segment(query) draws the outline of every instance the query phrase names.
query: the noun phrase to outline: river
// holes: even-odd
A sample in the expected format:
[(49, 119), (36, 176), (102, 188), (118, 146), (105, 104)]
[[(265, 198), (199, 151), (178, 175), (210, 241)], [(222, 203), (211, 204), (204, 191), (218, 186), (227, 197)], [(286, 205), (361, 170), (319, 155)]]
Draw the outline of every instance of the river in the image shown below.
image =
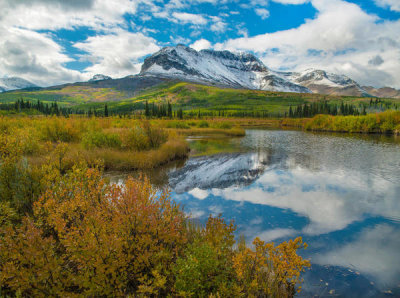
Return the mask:
[[(234, 220), (237, 226), (237, 235), (244, 235), (249, 242), (255, 237), (278, 243), (299, 236), (309, 245), (307, 250), (301, 251), (301, 255), (311, 260), (312, 267), (304, 273), (303, 291), (298, 296), (373, 297), (400, 296), (400, 140), (392, 136), (375, 136), (336, 134), (318, 134), (296, 131), (249, 129), (243, 138), (227, 138), (220, 140), (205, 138), (189, 139), (193, 147), (206, 153), (208, 146), (230, 152), (210, 155), (193, 156), (184, 162), (175, 163), (163, 169), (148, 173), (157, 186), (170, 186), (174, 200), (180, 203), (191, 217), (204, 223), (210, 214), (222, 214), (225, 219)], [(112, 175), (115, 180), (122, 179), (124, 175)]]

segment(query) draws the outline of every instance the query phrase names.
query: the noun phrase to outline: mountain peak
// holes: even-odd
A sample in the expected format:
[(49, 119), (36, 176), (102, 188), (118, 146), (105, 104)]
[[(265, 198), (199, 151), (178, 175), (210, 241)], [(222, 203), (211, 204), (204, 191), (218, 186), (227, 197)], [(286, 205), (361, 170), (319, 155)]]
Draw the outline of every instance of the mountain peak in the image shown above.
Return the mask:
[(38, 87), (38, 86), (22, 78), (16, 77), (8, 77), (6, 78), (0, 78), (0, 92), (15, 90), (20, 89)]
[(181, 44), (174, 47), (165, 47), (146, 59), (143, 64), (140, 75), (154, 75), (194, 82), (225, 87), (281, 91), (302, 92), (310, 92), (307, 88), (288, 81), (269, 70), (257, 57), (250, 53), (235, 53), (228, 51), (218, 51), (206, 49), (199, 51)]
[(109, 76), (108, 76), (101, 74), (97, 74), (95, 75), (88, 81), (91, 82), (104, 80), (108, 80), (113, 79)]

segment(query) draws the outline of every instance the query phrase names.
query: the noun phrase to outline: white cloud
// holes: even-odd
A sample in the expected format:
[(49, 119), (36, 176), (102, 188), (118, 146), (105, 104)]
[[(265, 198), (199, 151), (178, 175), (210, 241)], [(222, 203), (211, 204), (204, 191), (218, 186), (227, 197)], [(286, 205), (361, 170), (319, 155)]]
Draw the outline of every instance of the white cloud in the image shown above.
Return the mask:
[(50, 36), (29, 30), (17, 28), (5, 28), (0, 25), (0, 34), (3, 38), (0, 39), (0, 77), (7, 76), (18, 76), (33, 82), (40, 86), (47, 86), (56, 84), (77, 81), (81, 81), (83, 77), (80, 72), (68, 69), (63, 65), (73, 60), (64, 53), (62, 47), (52, 40)]
[[(312, 67), (319, 68), (338, 73), (346, 74), (362, 84), (383, 86), (387, 85), (400, 88), (400, 38), (400, 21), (380, 21), (377, 16), (367, 14), (358, 5), (339, 0), (311, 0), (311, 4), (319, 11), (315, 19), (309, 20), (297, 28), (254, 36), (227, 40), (226, 42), (214, 45), (218, 49), (252, 51), (256, 52), (269, 67), (277, 69), (301, 70)], [(379, 65), (372, 65), (368, 62), (378, 54), (384, 62)]]
[(93, 63), (93, 65), (85, 69), (85, 72), (91, 75), (98, 73), (109, 75), (113, 77), (120, 77), (137, 73), (140, 69), (138, 59), (148, 54), (153, 53), (159, 49), (155, 40), (146, 36), (141, 33), (133, 33), (120, 29), (110, 34), (90, 37), (84, 42), (75, 43), (75, 47), (88, 53), (87, 55), (82, 56), (82, 58)]
[[(20, 76), (42, 86), (51, 85), (88, 79), (91, 74), (100, 73), (105, 73), (114, 77), (134, 73), (139, 71), (138, 58), (158, 49), (154, 40), (145, 36), (141, 33), (129, 33), (121, 29), (128, 26), (123, 16), (127, 13), (132, 14), (136, 12), (139, 3), (153, 1), (151, 0), (73, 0), (69, 1), (57, 0), (1, 0), (0, 5), (0, 35), (8, 37), (0, 39), (0, 76)], [(57, 41), (54, 35), (35, 32), (39, 30), (58, 30), (62, 28), (72, 30), (81, 26), (86, 26), (102, 34), (95, 37), (90, 37), (84, 42), (75, 44), (75, 46), (87, 52), (82, 58), (95, 64), (85, 69), (85, 73), (68, 69), (66, 63), (74, 61)]]
[(208, 197), (209, 193), (207, 190), (203, 190), (199, 188), (195, 188), (187, 193), (191, 194), (194, 197), (200, 200), (202, 200)]
[(376, 5), (384, 8), (388, 8), (393, 11), (400, 11), (400, 1), (398, 0), (374, 0), (374, 1)]
[(201, 39), (196, 41), (192, 44), (189, 46), (191, 47), (198, 51), (203, 49), (207, 49), (211, 48), (211, 44), (208, 40), (204, 39)]
[(277, 228), (279, 229), (268, 230), (260, 233), (255, 236), (266, 242), (270, 242), (284, 237), (291, 237), (297, 233), (298, 233), (296, 230), (292, 229), (287, 229)]
[[(352, 172), (345, 176), (341, 170), (333, 171), (329, 169), (319, 172), (317, 177), (313, 171), (304, 168), (298, 167), (284, 174), (278, 171), (267, 171), (249, 188), (242, 189), (234, 187), (223, 189), (212, 189), (213, 196), (219, 196), (228, 200), (271, 206), (290, 210), (309, 219), (309, 224), (303, 228), (301, 234), (314, 235), (323, 234), (344, 229), (350, 224), (363, 219), (364, 214), (374, 214), (389, 218), (396, 217), (395, 205), (397, 198), (395, 186), (384, 179), (377, 177), (371, 178), (363, 175), (356, 171)], [(265, 185), (272, 187), (273, 191), (265, 190)], [(380, 197), (383, 188), (385, 191), (385, 197)], [(293, 161), (287, 160), (288, 166)], [(271, 235), (264, 235), (267, 239)], [(379, 199), (379, 204), (375, 203)]]
[(17, 26), (34, 30), (47, 29), (54, 30), (63, 28), (67, 28), (71, 29), (78, 26), (86, 26), (98, 29), (105, 29), (124, 23), (123, 14), (127, 13), (135, 14), (138, 4), (142, 0), (89, 0), (79, 1), (75, 0), (71, 1), (51, 0), (20, 1), (8, 0), (2, 0), (2, 6), (0, 10), (0, 23), (7, 26)]
[(270, 15), (269, 11), (266, 9), (262, 8), (259, 8), (255, 9), (256, 14), (260, 16), (263, 20), (268, 18)]
[(382, 289), (398, 286), (398, 277), (400, 274), (400, 260), (399, 256), (400, 238), (400, 230), (388, 225), (377, 225), (376, 227), (367, 229), (361, 233), (355, 241), (351, 242), (322, 255), (317, 255), (317, 257), (313, 258), (313, 262), (323, 265), (327, 264), (331, 265), (347, 267), (350, 263), (354, 269), (359, 271), (364, 274), (374, 277), (378, 282), (378, 286)]
[(172, 15), (176, 20), (186, 24), (187, 23), (189, 23), (197, 25), (203, 25), (207, 24), (207, 21), (202, 15), (198, 14), (194, 14), (182, 12), (174, 12)]

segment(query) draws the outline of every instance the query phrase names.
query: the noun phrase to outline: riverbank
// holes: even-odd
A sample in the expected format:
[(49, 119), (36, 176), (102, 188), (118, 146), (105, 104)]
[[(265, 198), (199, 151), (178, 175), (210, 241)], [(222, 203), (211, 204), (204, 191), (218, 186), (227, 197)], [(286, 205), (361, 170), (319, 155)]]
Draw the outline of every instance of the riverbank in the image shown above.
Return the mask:
[(32, 166), (39, 166), (56, 160), (60, 170), (65, 171), (72, 168), (74, 164), (83, 162), (88, 165), (100, 164), (107, 170), (123, 170), (121, 171), (156, 168), (174, 160), (186, 158), (190, 150), (186, 137), (190, 135), (208, 135), (236, 137), (245, 135), (244, 129), (228, 121), (182, 120), (142, 120), (114, 117), (102, 118), (66, 117), (0, 117), (0, 136), (15, 144)]
[(309, 119), (298, 119), (286, 118), (281, 121), (281, 127), (291, 127), (300, 128), (309, 131), (339, 132), (358, 133), (397, 134), (395, 135), (400, 135), (400, 112), (396, 111), (387, 111), (381, 113), (371, 114), (360, 116), (342, 116), (318, 115)]

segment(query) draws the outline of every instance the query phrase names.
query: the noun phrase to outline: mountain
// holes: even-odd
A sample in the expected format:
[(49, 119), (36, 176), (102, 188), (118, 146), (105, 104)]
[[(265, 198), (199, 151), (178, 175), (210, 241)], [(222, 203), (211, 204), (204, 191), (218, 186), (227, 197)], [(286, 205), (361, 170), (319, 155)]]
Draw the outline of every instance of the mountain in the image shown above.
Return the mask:
[(327, 72), (323, 70), (313, 69), (309, 69), (301, 73), (291, 73), (290, 80), (309, 89), (314, 93), (334, 95), (361, 96), (369, 96), (370, 94), (362, 87), (356, 82), (350, 78), (344, 75), (340, 75), (332, 73)]
[(11, 77), (7, 78), (0, 78), (0, 92), (15, 90), (20, 89), (30, 88), (37, 87), (36, 85), (24, 79), (17, 77)]
[(257, 58), (253, 55), (248, 53), (234, 53), (227, 51), (204, 50), (198, 51), (183, 45), (178, 45), (175, 47), (165, 47), (151, 56), (145, 59), (141, 69), (140, 76), (152, 75), (192, 82), (223, 87), (293, 92), (306, 93), (310, 93), (310, 89), (292, 82), (280, 74), (269, 69)]
[(178, 45), (174, 47), (166, 47), (145, 59), (139, 76), (153, 75), (161, 77), (172, 78), (179, 80), (223, 87), (253, 89), (272, 91), (292, 92), (303, 93), (316, 93), (333, 95), (362, 96), (369, 96), (371, 95), (356, 82), (347, 76), (327, 72), (323, 70), (314, 69), (310, 69), (303, 72), (284, 72), (271, 70), (266, 66), (256, 57), (249, 53), (234, 53), (227, 51), (204, 50), (198, 51), (183, 45)]
[(100, 74), (97, 74), (93, 76), (89, 81), (90, 82), (99, 81), (106, 80), (110, 80), (113, 79), (109, 76), (104, 75)]
[(365, 90), (370, 94), (377, 97), (390, 98), (400, 98), (400, 90), (397, 90), (393, 88), (387, 87), (380, 88), (376, 88), (369, 86), (363, 86), (364, 91)]
[(219, 154), (211, 156), (194, 158), (187, 161), (183, 167), (169, 173), (169, 183), (171, 188), (177, 193), (187, 192), (196, 188), (203, 189), (208, 189), (217, 188), (222, 189), (234, 186), (242, 186), (249, 185), (260, 177), (268, 167), (269, 163), (269, 157), (267, 153), (261, 152), (257, 153), (235, 154)]

